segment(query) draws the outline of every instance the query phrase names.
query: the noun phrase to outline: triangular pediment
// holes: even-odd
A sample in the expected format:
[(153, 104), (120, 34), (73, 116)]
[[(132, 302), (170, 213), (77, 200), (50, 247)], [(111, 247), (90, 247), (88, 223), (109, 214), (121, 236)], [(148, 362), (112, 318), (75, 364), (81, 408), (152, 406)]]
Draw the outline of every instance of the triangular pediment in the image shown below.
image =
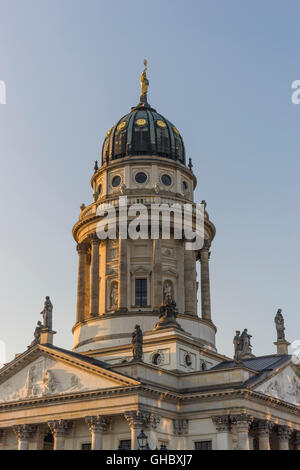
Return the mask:
[(4, 403), (43, 397), (116, 388), (127, 386), (133, 386), (139, 384), (139, 382), (123, 375), (109, 370), (97, 364), (97, 361), (92, 362), (89, 358), (75, 356), (70, 352), (38, 345), (31, 350), (19, 356), (4, 368), (0, 370), (0, 403)]
[(280, 370), (275, 370), (271, 377), (269, 377), (258, 385), (255, 390), (264, 394), (272, 397), (292, 404), (300, 407), (300, 374), (297, 367), (290, 364)]

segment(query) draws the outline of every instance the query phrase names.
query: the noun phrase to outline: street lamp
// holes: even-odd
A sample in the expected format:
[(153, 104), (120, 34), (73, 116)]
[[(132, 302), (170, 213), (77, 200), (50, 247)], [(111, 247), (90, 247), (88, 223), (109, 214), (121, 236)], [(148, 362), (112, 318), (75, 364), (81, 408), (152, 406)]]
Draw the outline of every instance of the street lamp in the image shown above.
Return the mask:
[(138, 444), (139, 446), (139, 450), (149, 450), (148, 438), (145, 434), (143, 430), (142, 429), (140, 433), (137, 437)]

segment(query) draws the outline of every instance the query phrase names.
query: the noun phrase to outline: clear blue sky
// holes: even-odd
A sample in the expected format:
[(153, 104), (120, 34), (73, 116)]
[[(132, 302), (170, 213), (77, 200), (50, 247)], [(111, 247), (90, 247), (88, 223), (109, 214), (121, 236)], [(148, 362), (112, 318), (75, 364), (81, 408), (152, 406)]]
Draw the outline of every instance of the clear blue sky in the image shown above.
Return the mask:
[(299, 50), (300, 46), (300, 1), (252, 0), (203, 1), (199, 0), (106, 1), (96, 0), (0, 0), (0, 78), (7, 84), (7, 105), (0, 105), (0, 203), (1, 207), (0, 254), (0, 310), (1, 320), (0, 339), (7, 344), (7, 360), (24, 350), (30, 341), (46, 295), (51, 295), (54, 306), (55, 343), (61, 347), (72, 348), (71, 329), (75, 320), (77, 269), (77, 256), (71, 230), (78, 217), (80, 204), (92, 201), (90, 183), (94, 162), (98, 158), (106, 131), (139, 100), (139, 78), (144, 57), (149, 61), (149, 102), (177, 126), (184, 138), (188, 156), (192, 157), (198, 181), (196, 197), (207, 201), (209, 213), (217, 229), (211, 257), (211, 274), (213, 319), (218, 328), (217, 345), (220, 352), (231, 354), (234, 331), (246, 327), (253, 336), (253, 352), (257, 355), (273, 353), (275, 336), (274, 317), (277, 307), (282, 307), (286, 320), (287, 336), (290, 341), (300, 339), (300, 293), (299, 142), (300, 105), (291, 104), (291, 82), (300, 78)]

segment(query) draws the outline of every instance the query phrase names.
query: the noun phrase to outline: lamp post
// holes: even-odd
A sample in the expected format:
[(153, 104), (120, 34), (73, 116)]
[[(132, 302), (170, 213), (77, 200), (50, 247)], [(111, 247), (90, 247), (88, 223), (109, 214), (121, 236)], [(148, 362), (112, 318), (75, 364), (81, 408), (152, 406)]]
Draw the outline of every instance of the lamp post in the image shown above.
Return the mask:
[(137, 437), (138, 444), (139, 446), (139, 450), (150, 450), (150, 448), (148, 442), (148, 438), (145, 434), (143, 430), (142, 429), (140, 433)]

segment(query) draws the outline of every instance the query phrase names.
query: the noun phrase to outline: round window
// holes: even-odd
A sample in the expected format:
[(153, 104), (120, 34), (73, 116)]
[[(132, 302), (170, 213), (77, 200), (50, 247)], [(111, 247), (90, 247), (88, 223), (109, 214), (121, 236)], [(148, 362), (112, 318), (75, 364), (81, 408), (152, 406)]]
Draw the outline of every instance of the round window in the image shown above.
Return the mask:
[(171, 185), (172, 181), (170, 176), (166, 174), (164, 174), (163, 176), (162, 174), (161, 180), (164, 185), (169, 186)]
[(116, 176), (114, 176), (112, 180), (112, 186), (114, 187), (118, 187), (120, 185), (121, 181), (121, 177), (118, 175)]
[(138, 183), (145, 183), (147, 180), (147, 175), (145, 173), (141, 172), (140, 172), (135, 175), (135, 181)]
[(188, 186), (186, 182), (184, 180), (182, 183), (182, 187), (185, 192), (188, 188)]

